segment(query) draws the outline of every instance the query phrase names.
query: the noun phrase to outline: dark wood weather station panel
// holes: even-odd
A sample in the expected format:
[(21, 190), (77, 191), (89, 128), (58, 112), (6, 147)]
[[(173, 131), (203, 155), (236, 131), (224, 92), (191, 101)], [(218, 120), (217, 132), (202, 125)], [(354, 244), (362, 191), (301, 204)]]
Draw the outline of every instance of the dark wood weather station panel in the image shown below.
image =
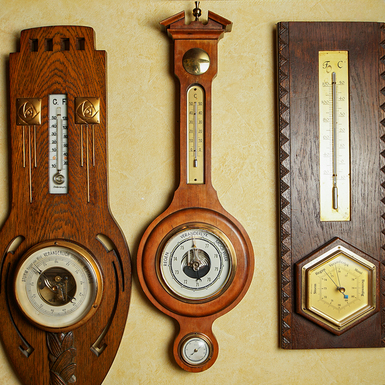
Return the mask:
[(385, 36), (384, 25), (379, 23), (341, 22), (282, 22), (277, 25), (280, 194), (280, 255), (281, 347), (287, 349), (370, 347), (384, 347), (385, 316), (384, 307), (385, 193)]

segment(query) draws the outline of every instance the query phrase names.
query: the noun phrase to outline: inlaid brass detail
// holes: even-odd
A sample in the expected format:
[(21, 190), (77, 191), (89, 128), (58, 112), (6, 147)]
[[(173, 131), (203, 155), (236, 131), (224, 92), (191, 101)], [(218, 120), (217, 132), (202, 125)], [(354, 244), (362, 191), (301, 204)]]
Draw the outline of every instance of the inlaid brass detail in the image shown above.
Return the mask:
[(18, 98), (16, 101), (16, 124), (19, 125), (29, 126), (36, 125), (41, 125), (41, 99), (37, 98)]
[(75, 123), (78, 124), (100, 124), (100, 98), (86, 98), (80, 97), (75, 99), (75, 112), (76, 110)]

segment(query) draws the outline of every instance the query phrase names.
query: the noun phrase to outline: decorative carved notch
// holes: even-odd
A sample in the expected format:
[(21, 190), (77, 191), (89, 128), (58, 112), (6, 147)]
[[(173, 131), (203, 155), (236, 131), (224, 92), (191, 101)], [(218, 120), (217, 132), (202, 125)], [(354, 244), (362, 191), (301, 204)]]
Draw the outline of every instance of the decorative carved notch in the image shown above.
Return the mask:
[(24, 125), (28, 126), (39, 125), (41, 124), (41, 99), (37, 98), (18, 98), (16, 102), (17, 107), (16, 110), (16, 125)]

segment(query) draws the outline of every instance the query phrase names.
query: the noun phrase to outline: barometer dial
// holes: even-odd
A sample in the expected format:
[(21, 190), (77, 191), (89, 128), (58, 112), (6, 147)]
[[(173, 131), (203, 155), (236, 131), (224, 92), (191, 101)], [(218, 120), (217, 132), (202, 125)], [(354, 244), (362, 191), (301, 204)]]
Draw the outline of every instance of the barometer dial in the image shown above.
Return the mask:
[(302, 276), (303, 284), (306, 286), (303, 292), (303, 308), (307, 312), (328, 325), (337, 330), (342, 330), (352, 323), (374, 309), (376, 305), (375, 285), (376, 281), (376, 266), (359, 256), (343, 246), (338, 246), (303, 266), (302, 269)]
[(223, 233), (216, 229), (206, 226), (192, 225), (179, 231), (168, 239), (159, 256), (159, 268), (161, 278), (166, 288), (170, 290), (173, 295), (184, 300), (199, 301), (211, 299), (225, 290), (226, 286), (229, 282), (232, 271), (235, 269), (234, 262), (234, 250), (230, 242)]
[(28, 251), (17, 268), (15, 279), (15, 292), (17, 303), (24, 314), (31, 322), (44, 329), (64, 329), (79, 326), (92, 316), (98, 308), (101, 299), (103, 286), (101, 272), (93, 257), (82, 248), (72, 243), (61, 241), (53, 241), (37, 245)]

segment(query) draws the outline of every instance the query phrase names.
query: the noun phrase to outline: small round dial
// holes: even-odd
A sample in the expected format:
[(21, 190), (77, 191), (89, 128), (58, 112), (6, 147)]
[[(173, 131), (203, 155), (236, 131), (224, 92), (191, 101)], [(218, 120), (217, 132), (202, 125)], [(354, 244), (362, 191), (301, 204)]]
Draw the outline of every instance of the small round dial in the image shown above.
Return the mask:
[(231, 244), (225, 235), (217, 229), (210, 226), (205, 226), (193, 225), (184, 228), (175, 234), (169, 237), (161, 252), (159, 260), (159, 268), (161, 275), (161, 280), (172, 293), (178, 297), (187, 300), (207, 300), (218, 294), (224, 290), (235, 268), (234, 263), (234, 252)]
[(92, 256), (82, 248), (70, 242), (54, 241), (37, 245), (29, 250), (17, 267), (15, 279), (15, 289), (16, 299), (21, 309), (28, 319), (41, 328), (63, 329), (69, 327), (76, 327), (94, 314), (100, 302), (102, 293), (102, 282), (100, 270)]
[(183, 359), (187, 364), (195, 366), (201, 365), (205, 363), (210, 358), (212, 351), (211, 344), (205, 339), (199, 336), (195, 336), (187, 336), (182, 343), (180, 348), (180, 352)]

